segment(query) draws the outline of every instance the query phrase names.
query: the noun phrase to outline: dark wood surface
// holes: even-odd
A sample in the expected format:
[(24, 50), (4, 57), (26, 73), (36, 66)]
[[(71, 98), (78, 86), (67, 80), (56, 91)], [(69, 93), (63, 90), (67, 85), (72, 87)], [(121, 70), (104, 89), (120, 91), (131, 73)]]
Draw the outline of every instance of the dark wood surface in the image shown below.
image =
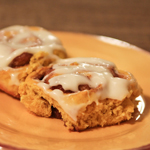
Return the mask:
[(45, 28), (50, 30), (65, 31), (78, 32), (90, 34), (103, 35), (119, 39), (128, 42), (144, 49), (150, 52), (150, 0), (89, 0), (23, 0), (0, 0), (0, 28), (6, 27), (8, 26), (17, 24), (22, 25), (32, 25), (41, 26)]

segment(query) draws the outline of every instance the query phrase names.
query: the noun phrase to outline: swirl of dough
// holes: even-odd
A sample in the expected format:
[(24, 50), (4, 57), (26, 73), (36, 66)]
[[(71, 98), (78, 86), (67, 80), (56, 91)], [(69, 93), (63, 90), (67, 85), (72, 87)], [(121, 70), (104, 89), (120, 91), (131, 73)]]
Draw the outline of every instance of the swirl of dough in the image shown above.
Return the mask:
[[(78, 110), (85, 105), (87, 105), (93, 102), (98, 103), (99, 100), (112, 99), (113, 99), (117, 100), (121, 102), (123, 100), (131, 94), (130, 88), (132, 84), (136, 82), (130, 73), (127, 72), (126, 74), (119, 73), (114, 63), (98, 58), (69, 58), (67, 59), (61, 59), (54, 63), (44, 75), (39, 77), (40, 82), (39, 80), (38, 86), (40, 87), (61, 105), (62, 108), (75, 120), (76, 120), (76, 115), (78, 114)], [(87, 94), (87, 103), (82, 102), (83, 99), (81, 100), (74, 99), (73, 97), (81, 93), (85, 93), (85, 92), (90, 94)], [(89, 93), (94, 93), (94, 98), (90, 98), (91, 94)]]
[[(27, 63), (29, 63), (29, 59), (30, 59), (32, 55), (38, 52), (43, 51), (51, 55), (51, 57), (57, 58), (55, 57), (58, 57), (54, 54), (54, 50), (59, 50), (65, 53), (65, 50), (62, 45), (59, 39), (53, 35), (53, 34), (46, 30), (40, 27), (33, 27), (23, 26), (15, 25), (17, 26), (12, 26), (5, 28), (0, 31), (0, 68), (9, 67), (7, 66), (13, 67), (14, 65), (15, 64), (15, 67), (19, 67), (12, 61), (16, 61), (21, 62), (22, 59), (26, 59), (24, 58), (27, 57), (29, 58), (25, 60), (27, 61), (21, 65), (23, 65)], [(28, 55), (22, 55), (25, 57), (18, 57), (19, 56), (23, 54), (24, 53)], [(14, 60), (16, 57), (18, 58), (15, 60)], [(30, 54), (30, 58), (29, 56)]]

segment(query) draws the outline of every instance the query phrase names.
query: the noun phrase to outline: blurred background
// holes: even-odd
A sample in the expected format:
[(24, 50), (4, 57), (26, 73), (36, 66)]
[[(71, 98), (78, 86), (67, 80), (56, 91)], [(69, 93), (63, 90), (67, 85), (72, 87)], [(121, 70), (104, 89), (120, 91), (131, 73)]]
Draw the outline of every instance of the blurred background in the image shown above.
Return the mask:
[(90, 0), (0, 0), (0, 29), (12, 25), (30, 25), (41, 26), (47, 29), (51, 30), (58, 31), (79, 32), (89, 34), (103, 35), (119, 39), (130, 43), (137, 46), (150, 52), (150, 0)]

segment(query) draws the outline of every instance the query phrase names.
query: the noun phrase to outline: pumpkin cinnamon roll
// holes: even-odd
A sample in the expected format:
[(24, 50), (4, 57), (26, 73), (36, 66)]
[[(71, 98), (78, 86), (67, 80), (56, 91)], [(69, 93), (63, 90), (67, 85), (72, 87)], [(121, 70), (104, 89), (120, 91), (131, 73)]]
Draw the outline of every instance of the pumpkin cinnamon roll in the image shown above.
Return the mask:
[(50, 65), (39, 69), (29, 75), (24, 83), (21, 84), (19, 90), (21, 97), (21, 101), (25, 106), (28, 110), (34, 113), (39, 116), (47, 117), (51, 117), (53, 112), (53, 108), (55, 108), (61, 117), (64, 122), (65, 126), (70, 130), (80, 131), (89, 128), (100, 126), (102, 127), (110, 125), (118, 124), (123, 121), (131, 119), (135, 109), (136, 103), (135, 99), (141, 94), (141, 89), (132, 74), (128, 72), (118, 70), (115, 64), (111, 62), (98, 58), (69, 58), (67, 59), (62, 59), (58, 60)]
[(25, 79), (28, 75), (29, 74), (38, 68), (42, 66), (46, 66), (52, 62), (60, 58), (66, 58), (66, 54), (65, 50), (60, 41), (60, 40), (48, 31), (40, 27), (36, 27), (22, 26), (17, 25), (15, 26), (11, 26), (0, 30), (0, 77), (1, 75), (0, 82), (0, 90), (1, 90), (13, 96), (14, 97), (19, 98), (18, 88), (20, 83), (25, 80)]

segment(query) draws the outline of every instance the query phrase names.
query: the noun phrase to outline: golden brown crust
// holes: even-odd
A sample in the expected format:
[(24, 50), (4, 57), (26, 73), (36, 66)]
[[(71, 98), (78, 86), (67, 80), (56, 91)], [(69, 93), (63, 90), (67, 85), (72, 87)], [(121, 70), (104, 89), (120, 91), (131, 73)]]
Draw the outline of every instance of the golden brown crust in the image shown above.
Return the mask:
[[(51, 110), (51, 106), (49, 102), (44, 99), (44, 98), (39, 95), (38, 94), (35, 90), (34, 90), (30, 88), (35, 88), (31, 86), (32, 87), (29, 87), (23, 82), (21, 85), (22, 88), (20, 88), (20, 92), (23, 96), (24, 94), (24, 98), (22, 102), (25, 100), (25, 104), (24, 102), (26, 108), (30, 111), (34, 113), (39, 116), (48, 117), (50, 117), (52, 112)], [(32, 94), (31, 95), (30, 90), (32, 90)], [(22, 89), (24, 88), (27, 90)]]

